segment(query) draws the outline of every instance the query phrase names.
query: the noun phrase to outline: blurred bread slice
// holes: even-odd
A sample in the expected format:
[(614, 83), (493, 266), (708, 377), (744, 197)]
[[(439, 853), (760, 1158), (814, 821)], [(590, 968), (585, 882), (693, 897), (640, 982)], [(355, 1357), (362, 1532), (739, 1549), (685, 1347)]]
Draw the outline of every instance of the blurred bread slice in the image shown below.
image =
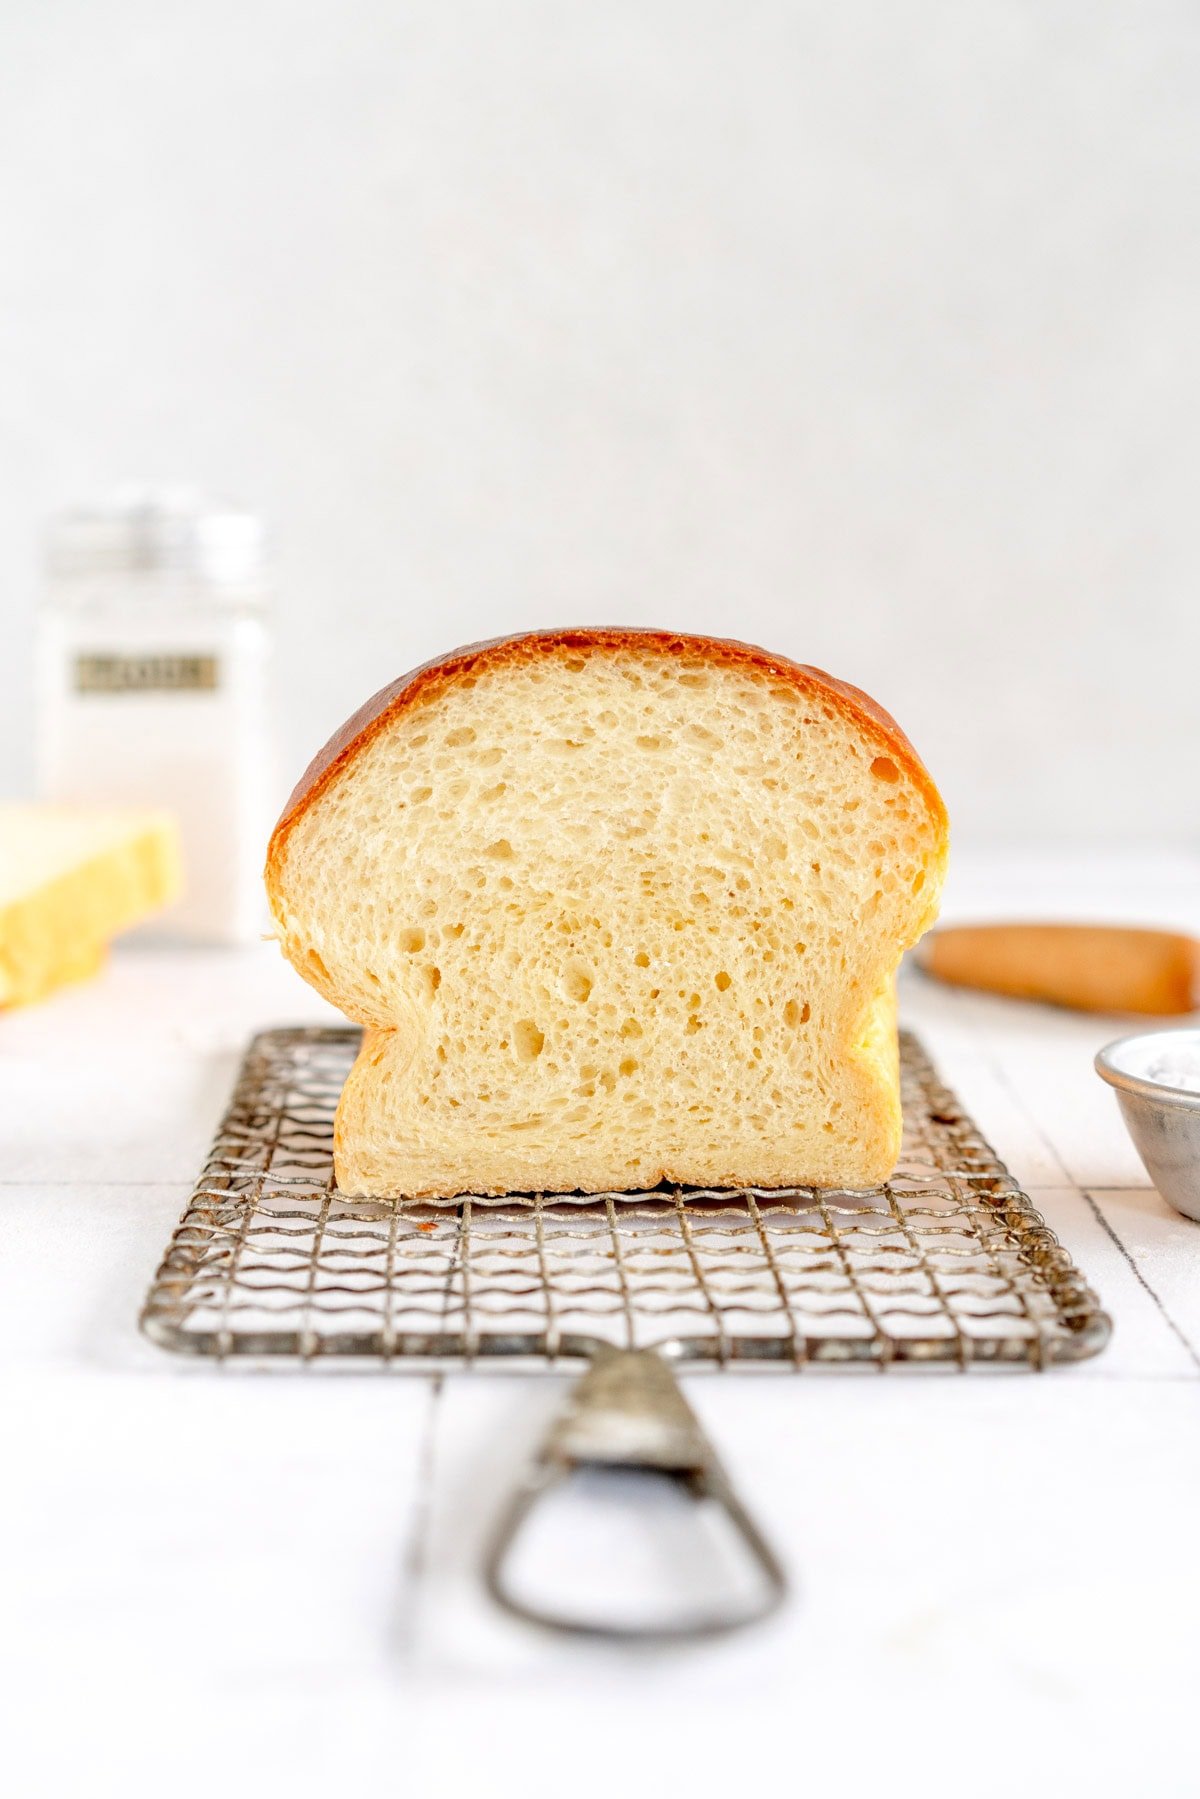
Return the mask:
[(935, 917), (948, 847), (945, 811), (933, 783), (894, 722), (863, 694), (811, 669), (739, 644), (658, 632), (583, 630), (538, 633), (459, 651), (386, 688), (338, 733), (302, 779), (271, 839), (266, 880), (282, 950), (312, 984), (368, 1030), (337, 1110), (335, 1146), (338, 1185), (366, 1194), (646, 1189), (664, 1179), (706, 1186), (871, 1186), (893, 1171), (901, 1138), (894, 977), (899, 958)]
[(85, 978), (101, 967), (111, 937), (151, 916), (177, 896), (180, 888), (180, 858), (177, 829), (169, 814), (136, 810), (103, 811), (63, 806), (0, 804), (0, 1005), (28, 1004), (68, 982)]

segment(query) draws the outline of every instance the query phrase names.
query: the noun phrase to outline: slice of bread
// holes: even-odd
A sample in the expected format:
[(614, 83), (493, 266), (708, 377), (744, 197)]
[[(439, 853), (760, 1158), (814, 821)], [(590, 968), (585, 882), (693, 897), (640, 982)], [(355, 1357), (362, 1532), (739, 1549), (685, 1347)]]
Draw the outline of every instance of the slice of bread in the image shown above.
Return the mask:
[(86, 978), (101, 968), (111, 937), (150, 916), (175, 898), (180, 888), (180, 851), (177, 826), (168, 814), (137, 809), (101, 810), (73, 806), (0, 804), (0, 1005), (29, 1004), (68, 982)]
[(273, 834), (265, 877), (282, 950), (306, 979), (368, 1030), (337, 1110), (336, 1177), (344, 1191), (446, 1197), (469, 1192), (640, 1190), (666, 1180), (705, 1186), (872, 1186), (894, 1170), (901, 1134), (893, 977), (902, 954), (935, 918), (947, 851), (947, 815), (931, 780), (895, 723), (864, 695), (814, 670), (736, 643), (656, 632), (599, 629), (536, 633), (461, 650), (392, 684), (351, 719), (307, 770)]

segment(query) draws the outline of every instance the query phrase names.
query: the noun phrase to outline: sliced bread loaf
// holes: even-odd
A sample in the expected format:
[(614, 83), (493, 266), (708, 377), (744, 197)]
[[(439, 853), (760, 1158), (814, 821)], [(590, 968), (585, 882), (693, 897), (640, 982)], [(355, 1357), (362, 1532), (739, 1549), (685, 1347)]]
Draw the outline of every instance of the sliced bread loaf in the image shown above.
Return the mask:
[(176, 897), (181, 885), (179, 831), (173, 818), (161, 812), (133, 809), (104, 810), (82, 807), (12, 803), (0, 805), (0, 1006), (31, 1003), (66, 983), (88, 977), (102, 966), (111, 937), (152, 915)]
[(864, 695), (814, 670), (740, 644), (657, 632), (579, 630), (537, 633), (461, 650), (392, 684), (350, 720), (305, 773), (271, 838), (266, 879), (281, 948), (300, 973), (367, 1031), (337, 1111), (336, 1175), (344, 1191), (405, 1195), (646, 1189), (663, 1179), (710, 1186), (870, 1186), (892, 1172), (901, 1140), (893, 977), (901, 955), (935, 917), (947, 850), (947, 816), (931, 780), (896, 724)]

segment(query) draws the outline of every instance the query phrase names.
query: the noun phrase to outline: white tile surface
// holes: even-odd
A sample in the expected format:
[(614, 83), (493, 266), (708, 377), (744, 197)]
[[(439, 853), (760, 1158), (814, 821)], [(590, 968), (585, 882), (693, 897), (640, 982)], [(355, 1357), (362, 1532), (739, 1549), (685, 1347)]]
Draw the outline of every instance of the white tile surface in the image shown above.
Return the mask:
[[(1165, 1208), (1126, 1148), (1115, 1106), (1089, 1065), (1110, 1024), (946, 992), (908, 977), (902, 1009), (1108, 1306), (1116, 1332), (1102, 1358), (1046, 1377), (689, 1377), (687, 1389), (727, 1464), (796, 1579), (793, 1603), (769, 1628), (697, 1651), (636, 1655), (558, 1641), (509, 1622), (481, 1596), (478, 1555), (501, 1499), (565, 1387), (556, 1377), (238, 1374), (171, 1360), (137, 1337), (133, 1318), (226, 1093), (236, 1051), (251, 1028), (328, 1014), (266, 949), (241, 956), (118, 955), (107, 980), (3, 1021), (0, 1043), (0, 1359), (6, 1374), (7, 1475), (0, 1483), (0, 1583), (10, 1624), (0, 1677), (10, 1766), (36, 1765), (46, 1791), (94, 1790), (150, 1799), (169, 1764), (175, 1792), (211, 1791), (216, 1752), (226, 1792), (310, 1794), (407, 1782), (415, 1792), (584, 1793), (685, 1783), (702, 1798), (789, 1770), (831, 1790), (913, 1793), (1072, 1790), (1190, 1792), (1190, 1632), (1200, 1593), (1187, 1545), (1200, 1471), (1197, 1231)], [(66, 1692), (75, 1729), (61, 1729)]]
[(1073, 1185), (1057, 1149), (1018, 1097), (1000, 1065), (993, 1060), (973, 1053), (953, 1056), (953, 1084), (956, 1093), (976, 1120), (987, 1122), (983, 1127), (994, 1150), (1026, 1188), (1068, 1188)]
[(1011, 1166), (1021, 1179), (1052, 1185), (1058, 1180), (1100, 1187), (1135, 1187), (1149, 1182), (1121, 1120), (1115, 1097), (1094, 1074), (1093, 1060), (1098, 1048), (1133, 1028), (1126, 1017), (1083, 1015), (940, 987), (914, 970), (906, 970), (901, 985), (903, 1016), (920, 1033), (955, 1080), (961, 1065), (966, 1082), (988, 1086), (980, 1122), (1000, 1151), (1005, 1146), (996, 1139), (1006, 1133), (1016, 1155)]
[[(1111, 1228), (1113, 1194), (1084, 1194), (1076, 1189), (1059, 1186), (1049, 1190), (1029, 1189), (1035, 1204), (1087, 1278), (1114, 1322), (1113, 1338), (1103, 1354), (1061, 1374), (1072, 1381), (1123, 1381), (1155, 1378), (1194, 1379), (1200, 1372), (1200, 1365), (1182, 1339), (1162, 1301), (1157, 1271), (1146, 1277)], [(1152, 1191), (1128, 1197), (1164, 1205)]]
[(55, 1181), (45, 1185), (0, 1185), (0, 1362), (11, 1370), (157, 1368), (157, 1360), (150, 1344), (129, 1330), (144, 1297), (148, 1269), (155, 1266), (190, 1193), (191, 1183), (98, 1184)]
[(1027, 1040), (1005, 1058), (1004, 1077), (1039, 1127), (1056, 1143), (1058, 1153), (1073, 1182), (1102, 1189), (1149, 1186), (1149, 1180), (1125, 1130), (1113, 1092), (1099, 1080), (1091, 1064), (1096, 1049), (1129, 1027), (1116, 1021), (1061, 1043)]
[(787, 1561), (795, 1589), (788, 1611), (764, 1630), (686, 1655), (645, 1655), (636, 1662), (586, 1644), (563, 1644), (501, 1618), (482, 1600), (476, 1575), (487, 1517), (477, 1495), (502, 1489), (554, 1401), (547, 1382), (534, 1394), (512, 1382), (450, 1379), (441, 1405), (420, 1632), (422, 1670), (459, 1688), (468, 1707), (483, 1693), (515, 1699), (534, 1686), (549, 1709), (570, 1708), (583, 1690), (606, 1718), (639, 1703), (706, 1737), (701, 1791), (717, 1792), (724, 1767), (717, 1741), (709, 1762), (705, 1719), (733, 1719), (744, 1735), (771, 1715), (777, 1758), (807, 1732), (815, 1733), (813, 1770), (866, 1794), (883, 1775), (898, 1792), (948, 1791), (970, 1766), (972, 1790), (1000, 1792), (1022, 1766), (1026, 1791), (1051, 1791), (1063, 1734), (1073, 1737), (1074, 1775), (1099, 1792), (1122, 1792), (1144, 1756), (1170, 1791), (1185, 1791), (1177, 1759), (1189, 1742), (1175, 1708), (1189, 1706), (1188, 1611), (1200, 1595), (1195, 1567), (1179, 1562), (1200, 1464), (1193, 1385), (1173, 1382), (1138, 1385), (1136, 1403), (1114, 1402), (1114, 1388), (1062, 1380), (768, 1380), (689, 1378), (687, 1392), (754, 1511)]
[(0, 1114), (5, 1142), (0, 1182), (168, 1182), (193, 1180), (228, 1097), (247, 1037), (264, 1023), (345, 1022), (283, 963), (274, 944), (264, 943), (241, 952), (118, 950), (103, 980), (61, 992), (44, 1004), (6, 1015), (0, 1042)]
[(102, 1055), (68, 1044), (55, 1055), (53, 1080), (46, 1080), (45, 1064), (31, 1058), (10, 1061), (0, 1072), (11, 1114), (6, 1129), (5, 1180), (67, 1184), (129, 1181), (135, 1168), (144, 1182), (185, 1182), (201, 1162), (235, 1076), (239, 1058), (235, 1050), (206, 1056), (184, 1051), (165, 1057), (158, 1048), (123, 1047), (120, 1054)]
[(1150, 1187), (1125, 1191), (1097, 1192), (1089, 1196), (1138, 1278), (1196, 1367), (1200, 1368), (1200, 1224), (1179, 1214)]

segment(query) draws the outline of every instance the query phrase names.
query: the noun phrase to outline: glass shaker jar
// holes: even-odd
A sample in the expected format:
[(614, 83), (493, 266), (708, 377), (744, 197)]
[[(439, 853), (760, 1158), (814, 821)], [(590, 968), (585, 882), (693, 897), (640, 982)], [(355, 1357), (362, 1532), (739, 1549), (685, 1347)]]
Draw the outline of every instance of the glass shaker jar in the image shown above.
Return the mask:
[(38, 629), (38, 784), (42, 799), (100, 806), (155, 806), (169, 809), (178, 819), (183, 842), (184, 896), (154, 923), (155, 935), (193, 943), (244, 943), (257, 937), (266, 922), (260, 875), (275, 795), (269, 690), (270, 611), (263, 529), (254, 514), (206, 503), (188, 491), (117, 495), (108, 505), (62, 513), (51, 522), (46, 545), (46, 582)]

